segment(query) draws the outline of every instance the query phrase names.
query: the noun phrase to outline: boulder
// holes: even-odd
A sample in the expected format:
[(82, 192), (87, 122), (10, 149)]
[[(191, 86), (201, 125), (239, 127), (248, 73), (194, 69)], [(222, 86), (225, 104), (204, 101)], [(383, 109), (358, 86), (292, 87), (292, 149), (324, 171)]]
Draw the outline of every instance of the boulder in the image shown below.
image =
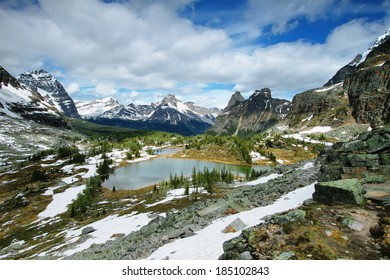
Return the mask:
[(287, 251), (289, 252), (283, 252), (275, 257), (274, 259), (277, 260), (287, 260), (291, 259), (295, 257), (295, 253), (291, 251)]
[(237, 218), (226, 227), (222, 232), (225, 233), (231, 233), (239, 231), (243, 229), (248, 226), (239, 218)]
[(302, 210), (298, 209), (291, 211), (286, 214), (280, 215), (273, 215), (272, 219), (274, 223), (279, 224), (283, 224), (283, 223), (295, 221), (304, 219), (306, 215), (306, 212)]
[(85, 227), (84, 229), (83, 227), (82, 234), (82, 235), (86, 235), (95, 231), (96, 231), (96, 229), (92, 227)]
[(253, 258), (251, 255), (249, 251), (245, 251), (238, 256), (240, 256), (240, 260), (252, 260)]
[(315, 191), (313, 195), (313, 199), (320, 203), (329, 204), (349, 204), (358, 205), (363, 203), (364, 199), (364, 191), (360, 182), (358, 179), (346, 179), (342, 180), (316, 183), (315, 187)]
[(342, 221), (342, 224), (346, 225), (348, 227), (353, 230), (358, 231), (362, 231), (364, 228), (364, 226), (360, 223), (354, 220), (347, 218)]

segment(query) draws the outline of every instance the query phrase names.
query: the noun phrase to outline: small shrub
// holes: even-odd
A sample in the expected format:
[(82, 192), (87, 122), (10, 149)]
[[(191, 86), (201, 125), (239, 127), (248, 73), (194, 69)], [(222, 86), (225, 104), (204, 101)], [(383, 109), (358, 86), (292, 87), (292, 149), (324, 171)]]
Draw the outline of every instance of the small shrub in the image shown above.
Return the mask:
[(377, 224), (377, 225), (372, 226), (369, 230), (370, 233), (373, 238), (378, 239), (383, 237), (385, 233), (384, 229), (382, 225)]

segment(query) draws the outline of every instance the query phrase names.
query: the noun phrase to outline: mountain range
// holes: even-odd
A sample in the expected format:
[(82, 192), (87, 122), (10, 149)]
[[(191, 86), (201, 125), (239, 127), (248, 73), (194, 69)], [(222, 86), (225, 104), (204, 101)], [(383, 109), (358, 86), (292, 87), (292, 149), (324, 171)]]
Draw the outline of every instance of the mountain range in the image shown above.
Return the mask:
[(100, 124), (150, 130), (159, 130), (189, 135), (204, 133), (237, 135), (261, 132), (282, 123), (292, 128), (298, 128), (303, 126), (324, 125), (337, 126), (352, 120), (361, 123), (369, 124), (373, 127), (388, 124), (390, 120), (390, 39), (390, 28), (375, 41), (373, 45), (342, 68), (321, 88), (311, 89), (295, 95), (292, 101), (273, 98), (269, 88), (257, 89), (247, 100), (239, 92), (235, 92), (224, 109), (201, 107), (192, 102), (183, 102), (171, 94), (165, 97), (160, 101), (149, 105), (121, 104), (113, 97), (90, 101), (73, 101), (63, 86), (54, 76), (42, 69), (24, 73), (16, 78), (9, 74), (4, 68), (0, 67), (0, 113), (15, 118), (23, 118), (54, 126), (69, 127), (66, 118), (82, 118)]
[(198, 106), (192, 102), (183, 102), (178, 99), (174, 95), (170, 94), (163, 98), (161, 102), (153, 103), (149, 105), (136, 105), (132, 103), (125, 105), (120, 104), (115, 98), (111, 97), (98, 100), (88, 101), (80, 101), (76, 102), (76, 106), (80, 115), (85, 119), (96, 123), (108, 125), (129, 127), (139, 129), (160, 130), (179, 133), (185, 135), (190, 135), (202, 133), (213, 124), (215, 119), (222, 111), (217, 108), (206, 108)]

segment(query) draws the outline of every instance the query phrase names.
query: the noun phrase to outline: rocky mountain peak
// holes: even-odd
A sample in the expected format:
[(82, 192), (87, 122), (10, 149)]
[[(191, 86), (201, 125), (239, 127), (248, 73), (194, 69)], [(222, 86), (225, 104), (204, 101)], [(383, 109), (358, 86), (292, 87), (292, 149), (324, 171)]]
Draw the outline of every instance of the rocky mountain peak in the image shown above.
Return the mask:
[(271, 91), (269, 88), (263, 88), (260, 90), (255, 90), (255, 92), (251, 95), (249, 99), (258, 98), (270, 99), (272, 98)]
[(234, 93), (228, 105), (224, 110), (223, 114), (219, 115), (216, 119), (214, 124), (208, 131), (214, 134), (228, 134), (236, 136), (242, 134), (264, 131), (286, 117), (289, 113), (291, 108), (291, 102), (283, 99), (272, 98), (271, 91), (269, 88), (263, 88), (260, 90), (256, 90), (246, 101), (238, 91)]
[(245, 101), (245, 99), (241, 94), (239, 91), (236, 91), (231, 97), (229, 101), (227, 106), (225, 107), (223, 111), (226, 112), (232, 107), (236, 105), (236, 103), (240, 103), (244, 101)]
[(161, 104), (164, 105), (169, 105), (169, 104), (175, 107), (177, 106), (177, 104), (179, 101), (174, 94), (168, 94), (167, 96), (162, 99)]
[(57, 108), (61, 112), (63, 112), (65, 116), (78, 118), (80, 117), (78, 113), (77, 109), (73, 101), (68, 94), (63, 86), (53, 75), (42, 69), (37, 69), (39, 70), (35, 70), (21, 74), (17, 79), (20, 83), (32, 90), (40, 93), (48, 103)]
[(0, 89), (2, 84), (6, 85), (11, 84), (13, 87), (18, 88), (20, 87), (20, 83), (18, 82), (16, 78), (15, 78), (6, 70), (1, 66), (0, 67)]

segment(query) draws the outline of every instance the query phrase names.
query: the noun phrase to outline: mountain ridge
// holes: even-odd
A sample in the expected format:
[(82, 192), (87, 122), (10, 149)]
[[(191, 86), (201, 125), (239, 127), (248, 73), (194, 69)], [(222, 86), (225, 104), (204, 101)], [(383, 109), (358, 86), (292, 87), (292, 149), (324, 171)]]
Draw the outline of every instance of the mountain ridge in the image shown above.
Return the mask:
[(28, 88), (32, 90), (40, 93), (48, 103), (55, 107), (67, 117), (80, 118), (76, 107), (73, 100), (69, 95), (63, 86), (53, 75), (42, 69), (41, 69), (23, 73), (17, 77), (18, 82), (24, 85)]
[(218, 116), (213, 126), (208, 131), (209, 133), (216, 134), (227, 134), (236, 136), (242, 134), (260, 132), (266, 130), (285, 118), (291, 109), (291, 102), (287, 100), (274, 98), (272, 97), (270, 88), (264, 88), (260, 90), (256, 90), (248, 99), (243, 99), (241, 93), (235, 92), (232, 96), (227, 106), (222, 114)]
[(215, 119), (222, 111), (217, 108), (205, 108), (197, 105), (193, 102), (183, 102), (177, 99), (174, 94), (169, 94), (162, 99), (162, 101), (148, 105), (136, 105), (132, 103), (126, 105), (120, 104), (118, 100), (113, 97), (108, 97), (101, 99), (90, 101), (76, 101), (76, 105), (82, 118), (101, 124), (129, 127), (130, 128), (160, 130), (171, 132), (176, 132), (187, 135), (203, 133), (207, 128), (213, 124)]

